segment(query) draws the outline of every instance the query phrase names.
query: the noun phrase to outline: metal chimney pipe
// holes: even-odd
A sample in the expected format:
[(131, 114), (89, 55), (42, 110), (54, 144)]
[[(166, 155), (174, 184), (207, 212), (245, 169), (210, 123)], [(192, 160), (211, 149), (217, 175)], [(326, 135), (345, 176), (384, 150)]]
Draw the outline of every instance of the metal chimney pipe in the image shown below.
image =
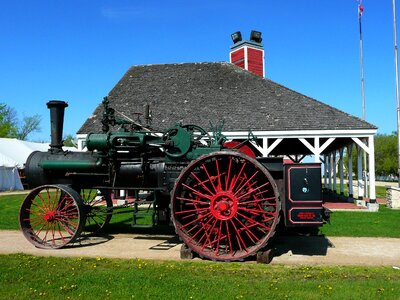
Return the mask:
[(47, 106), (50, 111), (51, 138), (50, 151), (62, 151), (63, 142), (62, 137), (63, 133), (64, 111), (68, 104), (64, 101), (52, 100), (47, 103)]

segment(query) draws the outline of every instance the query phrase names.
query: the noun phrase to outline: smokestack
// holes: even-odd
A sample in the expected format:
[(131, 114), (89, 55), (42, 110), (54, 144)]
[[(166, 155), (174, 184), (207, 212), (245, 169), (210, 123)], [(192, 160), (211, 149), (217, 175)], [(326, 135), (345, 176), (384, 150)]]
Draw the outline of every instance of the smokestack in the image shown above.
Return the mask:
[(239, 31), (232, 34), (231, 37), (234, 44), (230, 48), (230, 62), (253, 73), (262, 77), (265, 77), (264, 47), (262, 43), (261, 32), (256, 31), (252, 30), (250, 36), (250, 41), (242, 40), (242, 36)]
[(63, 142), (62, 139), (63, 130), (64, 112), (65, 108), (69, 105), (66, 102), (57, 100), (52, 100), (47, 103), (47, 106), (50, 111), (51, 138), (50, 151), (62, 151)]

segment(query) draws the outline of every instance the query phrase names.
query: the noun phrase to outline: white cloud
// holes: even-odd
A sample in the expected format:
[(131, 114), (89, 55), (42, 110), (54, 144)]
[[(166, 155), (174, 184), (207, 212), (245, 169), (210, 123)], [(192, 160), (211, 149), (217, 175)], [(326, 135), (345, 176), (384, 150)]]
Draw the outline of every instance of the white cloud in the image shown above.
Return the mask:
[(134, 17), (136, 18), (144, 15), (144, 10), (139, 7), (130, 6), (127, 6), (123, 7), (102, 7), (101, 10), (101, 15), (106, 18), (112, 20), (123, 20), (130, 19)]

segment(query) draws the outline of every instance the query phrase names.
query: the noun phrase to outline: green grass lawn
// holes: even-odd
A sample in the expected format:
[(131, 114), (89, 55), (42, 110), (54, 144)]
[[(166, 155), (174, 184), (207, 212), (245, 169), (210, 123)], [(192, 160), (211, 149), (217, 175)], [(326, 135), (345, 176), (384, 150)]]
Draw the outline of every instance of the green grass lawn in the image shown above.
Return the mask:
[[(376, 198), (383, 199), (387, 198), (386, 197), (386, 187), (384, 186), (376, 186)], [(348, 187), (345, 183), (344, 188), (344, 194), (347, 195), (348, 195)], [(337, 194), (340, 194), (340, 185), (337, 185), (336, 190)], [(390, 183), (387, 184), (390, 185)]]
[[(37, 257), (21, 254), (0, 255), (0, 299), (162, 299), (342, 299), (400, 299), (400, 270), (389, 267), (320, 267), (267, 265), (251, 263), (217, 263), (206, 261), (149, 261), (136, 259), (131, 260), (96, 258), (71, 258)], [(391, 210), (381, 205), (379, 213), (359, 212), (334, 212), (331, 218), (332, 224), (321, 228), (320, 233), (329, 236), (369, 236), (400, 237), (400, 210)], [(0, 229), (18, 229), (18, 211), (24, 195), (7, 195), (0, 197)], [(113, 216), (108, 232), (112, 233), (123, 232), (134, 232), (131, 227), (132, 213)]]
[(400, 270), (389, 267), (368, 268), (364, 267), (301, 267), (268, 265), (248, 263), (218, 263), (201, 261), (179, 262), (170, 261), (166, 262), (141, 260), (137, 259), (129, 260), (97, 258), (69, 258), (37, 257), (19, 254), (0, 256), (1, 271), (0, 276), (0, 298), (5, 299), (167, 299), (337, 299), (400, 299)]
[(385, 199), (386, 197), (386, 187), (382, 186), (376, 186), (376, 198)]
[(383, 205), (380, 205), (379, 212), (354, 212), (336, 211), (331, 214), (331, 224), (324, 225), (320, 230), (320, 234), (324, 234), (328, 236), (366, 237), (385, 237), (400, 238), (400, 210), (396, 210), (390, 209)]
[(0, 221), (0, 229), (5, 230), (19, 229), (18, 221), (19, 213), (20, 206), (25, 196), (26, 195), (6, 195), (4, 196), (0, 196), (0, 210), (1, 214)]

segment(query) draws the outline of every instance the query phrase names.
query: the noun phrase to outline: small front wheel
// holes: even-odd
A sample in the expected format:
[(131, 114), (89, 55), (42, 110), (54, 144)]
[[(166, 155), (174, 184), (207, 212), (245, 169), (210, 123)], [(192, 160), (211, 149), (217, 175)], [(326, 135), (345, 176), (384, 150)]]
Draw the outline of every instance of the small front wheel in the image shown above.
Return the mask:
[(85, 217), (82, 210), (83, 204), (81, 196), (69, 186), (61, 185), (45, 185), (32, 190), (23, 201), (20, 211), (20, 227), (26, 239), (38, 248), (60, 248), (75, 241), (81, 232), (85, 221)]

